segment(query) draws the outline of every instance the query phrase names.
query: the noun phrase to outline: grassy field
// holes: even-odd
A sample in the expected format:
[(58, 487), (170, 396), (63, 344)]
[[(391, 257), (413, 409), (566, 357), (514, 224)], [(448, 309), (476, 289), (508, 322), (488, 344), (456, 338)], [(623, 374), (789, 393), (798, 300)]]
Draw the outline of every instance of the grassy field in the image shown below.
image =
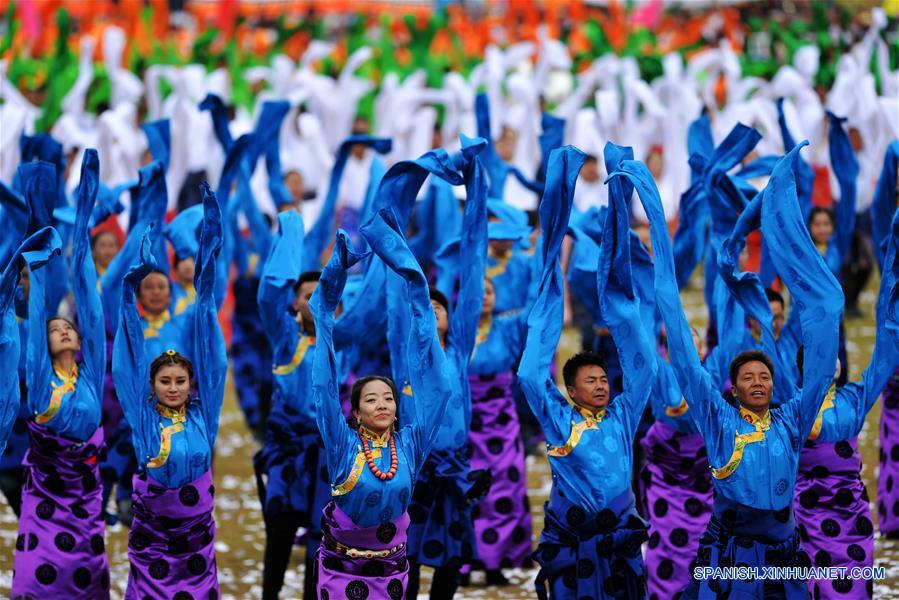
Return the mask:
[[(250, 459), (259, 447), (246, 428), (235, 399), (234, 390), (229, 386), (224, 405), (215, 463), (217, 540), (216, 545), (219, 576), (223, 599), (256, 598), (260, 597), (264, 532)], [(873, 309), (877, 282), (872, 280), (862, 302), (864, 318), (847, 321), (851, 375), (856, 379), (869, 360), (874, 336)], [(514, 585), (503, 588), (483, 588), (477, 573), (473, 577), (472, 586), (461, 589), (457, 598), (535, 598), (533, 583), (536, 569), (507, 573)], [(528, 485), (534, 521), (534, 544), (543, 526), (543, 504), (549, 493), (550, 473), (545, 456), (528, 458)], [(871, 412), (859, 441), (865, 465), (863, 475), (871, 500), (872, 510), (876, 505), (876, 481), (880, 408), (879, 402)], [(12, 511), (0, 500), (0, 596), (8, 595), (11, 580), (17, 523)], [(113, 599), (123, 597), (128, 575), (127, 548), (127, 530), (119, 525), (108, 529), (107, 548), (112, 574)], [(876, 598), (899, 598), (899, 543), (877, 539), (876, 563), (887, 568), (887, 579), (876, 584), (875, 593)], [(304, 550), (296, 548), (281, 598), (300, 598), (302, 594), (302, 567)], [(703, 323), (706, 317), (699, 293), (694, 289), (685, 293), (685, 305), (691, 322)], [(566, 331), (559, 349), (560, 361), (578, 349), (575, 331)], [(422, 580), (428, 581), (431, 573), (425, 568)]]

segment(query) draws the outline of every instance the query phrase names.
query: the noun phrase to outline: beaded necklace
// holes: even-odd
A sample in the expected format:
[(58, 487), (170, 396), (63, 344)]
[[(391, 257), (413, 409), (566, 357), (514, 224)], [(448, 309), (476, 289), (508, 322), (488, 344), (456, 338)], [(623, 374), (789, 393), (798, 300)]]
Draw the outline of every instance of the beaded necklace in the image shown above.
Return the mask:
[[(387, 444), (389, 444), (391, 459), (391, 466), (388, 472), (383, 472), (375, 465), (371, 450), (369, 443), (369, 437), (373, 434), (360, 425), (359, 432), (359, 436), (363, 446), (363, 451), (369, 467), (374, 476), (383, 481), (392, 479), (397, 471), (398, 463), (395, 440), (391, 432), (386, 432)], [(383, 441), (379, 440), (383, 445)]]

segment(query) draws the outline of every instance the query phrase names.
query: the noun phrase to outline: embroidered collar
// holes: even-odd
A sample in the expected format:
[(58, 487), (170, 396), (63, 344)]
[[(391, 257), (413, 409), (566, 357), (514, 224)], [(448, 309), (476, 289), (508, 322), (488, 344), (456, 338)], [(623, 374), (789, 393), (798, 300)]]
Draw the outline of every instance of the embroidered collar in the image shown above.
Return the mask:
[(57, 377), (62, 380), (62, 386), (70, 385), (74, 385), (77, 381), (79, 373), (78, 368), (76, 363), (73, 368), (71, 374), (67, 374), (62, 370), (54, 366), (54, 372)]
[(159, 336), (159, 331), (166, 323), (170, 321), (171, 317), (169, 310), (167, 309), (156, 318), (152, 318), (146, 314), (144, 315), (144, 319), (148, 325), (144, 332), (144, 338), (153, 338)]
[(486, 342), (489, 337), (492, 328), (493, 320), (492, 314), (478, 323), (475, 345), (477, 346)]
[(387, 448), (391, 435), (391, 431), (389, 430), (385, 431), (384, 433), (379, 435), (363, 426), (360, 426), (360, 432), (372, 447)]
[(186, 409), (187, 403), (176, 409), (165, 406), (159, 403), (157, 403), (155, 408), (158, 414), (163, 417), (172, 420), (173, 424), (183, 423), (186, 422)]
[(604, 408), (595, 411), (577, 404), (570, 400), (569, 403), (585, 420), (595, 423), (600, 423), (606, 414), (606, 409)]
[(740, 409), (740, 415), (742, 419), (755, 427), (759, 431), (766, 431), (770, 428), (771, 422), (771, 415), (770, 410), (767, 410), (764, 415), (760, 417), (755, 413), (741, 406)]

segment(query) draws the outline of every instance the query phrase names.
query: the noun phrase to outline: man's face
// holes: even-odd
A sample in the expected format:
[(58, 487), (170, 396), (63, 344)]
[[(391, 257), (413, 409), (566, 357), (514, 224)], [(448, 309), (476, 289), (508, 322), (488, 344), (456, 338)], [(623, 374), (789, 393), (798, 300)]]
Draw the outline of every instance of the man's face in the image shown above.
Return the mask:
[(586, 365), (579, 368), (575, 380), (575, 386), (567, 386), (568, 393), (574, 403), (594, 411), (602, 410), (608, 405), (610, 389), (606, 372), (603, 368), (597, 365)]
[(309, 308), (309, 301), (318, 285), (318, 281), (307, 281), (301, 284), (295, 296), (294, 303), (294, 308), (301, 316), (304, 322), (311, 325), (313, 322), (313, 317)]

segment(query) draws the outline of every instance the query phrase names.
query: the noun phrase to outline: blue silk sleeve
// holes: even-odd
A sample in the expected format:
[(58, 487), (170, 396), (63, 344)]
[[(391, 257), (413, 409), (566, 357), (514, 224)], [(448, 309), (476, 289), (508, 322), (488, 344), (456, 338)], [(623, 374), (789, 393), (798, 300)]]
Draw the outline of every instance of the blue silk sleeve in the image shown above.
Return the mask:
[(265, 101), (262, 106), (262, 110), (256, 125), (257, 141), (264, 140), (263, 145), (259, 150), (264, 153), (266, 168), (268, 176), (268, 188), (276, 207), (281, 204), (292, 204), (293, 200), (283, 182), (282, 168), (280, 158), (280, 131), (283, 120), (290, 110), (290, 103), (286, 101)]
[(227, 359), (224, 339), (218, 320), (217, 304), (215, 296), (217, 259), (222, 247), (222, 219), (218, 201), (207, 184), (203, 184), (203, 201), (204, 215), (194, 277), (194, 285), (197, 292), (194, 320), (194, 337), (193, 360), (196, 370), (200, 407), (206, 427), (210, 448), (215, 446), (227, 372)]
[(584, 153), (569, 146), (552, 152), (548, 166), (545, 192), (539, 208), (543, 239), (542, 256), (543, 269), (540, 280), (539, 291), (527, 320), (528, 330), (524, 351), (518, 370), (521, 387), (530, 407), (544, 431), (548, 444), (563, 445), (568, 437), (571, 425), (569, 418), (570, 409), (551, 377), (550, 368), (562, 330), (563, 300), (563, 282), (559, 258), (563, 239), (567, 232), (577, 175), (587, 157)]
[(99, 399), (102, 395), (104, 378), (106, 367), (106, 341), (104, 315), (97, 284), (97, 276), (90, 248), (89, 222), (99, 187), (99, 159), (96, 150), (90, 149), (85, 151), (82, 164), (81, 179), (77, 192), (77, 208), (73, 242), (73, 289), (81, 340), (82, 366), (79, 378), (90, 382)]
[(316, 420), (325, 446), (329, 471), (332, 475), (340, 469), (345, 457), (354, 452), (358, 438), (348, 426), (340, 405), (338, 390), (339, 365), (333, 343), (334, 312), (338, 306), (346, 281), (348, 269), (363, 257), (349, 248), (347, 235), (341, 229), (338, 234), (330, 260), (324, 267), (319, 284), (310, 301), (310, 309), (315, 320), (316, 336), (316, 351), (314, 356), (312, 380)]
[(844, 299), (842, 290), (812, 242), (798, 205), (794, 172), (796, 155), (806, 142), (796, 147), (778, 163), (762, 195), (761, 227), (776, 267), (794, 296), (794, 310), (798, 310), (804, 350), (803, 386), (798, 395), (781, 406), (781, 414), (792, 419), (798, 438), (803, 441), (807, 439), (826, 392), (831, 383), (836, 364), (838, 332)]
[(835, 209), (835, 227), (826, 256), (829, 267), (834, 274), (838, 276), (844, 259), (849, 249), (850, 242), (855, 228), (855, 211), (857, 191), (857, 180), (859, 172), (859, 165), (847, 133), (844, 128), (845, 118), (840, 118), (828, 112), (829, 125), (828, 138), (831, 166), (839, 184), (840, 190), (840, 200)]
[(542, 132), (539, 137), (539, 143), (541, 151), (541, 160), (537, 175), (537, 178), (540, 182), (545, 180), (549, 159), (551, 151), (562, 146), (566, 121), (547, 112), (543, 112), (541, 116), (541, 126)]
[(27, 232), (29, 217), (29, 210), (25, 199), (0, 181), (0, 218), (4, 224), (4, 234), (0, 239), (0, 264), (8, 264), (16, 249), (17, 241), (23, 239)]
[(882, 246), (890, 234), (890, 222), (896, 206), (897, 167), (899, 167), (899, 140), (895, 140), (890, 143), (885, 154), (882, 169), (877, 182), (871, 209), (871, 231), (875, 254), (882, 271), (885, 253)]
[(2, 455), (14, 421), (20, 409), (20, 391), (18, 365), (20, 360), (21, 344), (20, 328), (17, 321), (14, 298), (20, 274), (21, 258), (28, 264), (32, 272), (38, 272), (51, 256), (60, 253), (61, 240), (57, 232), (51, 228), (44, 228), (33, 234), (14, 250), (0, 277), (0, 364), (5, 366), (0, 372), (0, 455)]
[(139, 189), (138, 214), (134, 225), (131, 229), (121, 249), (112, 260), (106, 272), (100, 280), (101, 298), (105, 314), (110, 321), (118, 318), (119, 307), (122, 296), (122, 286), (125, 275), (129, 268), (139, 260), (143, 235), (149, 225), (153, 223), (153, 238), (160, 236), (162, 232), (158, 228), (164, 217), (166, 202), (164, 183), (165, 174), (161, 163), (155, 161), (139, 169)]
[[(807, 162), (800, 156), (797, 160), (797, 193), (803, 215), (807, 216), (810, 210), (815, 175), (814, 172)], [(784, 101), (782, 97), (776, 100), (776, 105), (778, 116), (778, 123), (781, 134), (785, 153), (790, 151), (797, 145), (787, 126), (783, 105)]]
[(200, 110), (209, 110), (212, 119), (214, 131), (217, 139), (225, 152), (229, 151), (233, 143), (228, 124), (228, 115), (227, 108), (221, 98), (213, 94), (208, 94), (199, 105)]
[(144, 123), (141, 127), (146, 136), (150, 152), (154, 160), (161, 162), (165, 171), (167, 171), (169, 165), (171, 140), (169, 119), (162, 119)]
[(273, 352), (274, 364), (284, 364), (290, 360), (295, 340), (288, 333), (296, 330), (295, 320), (288, 311), (293, 298), (293, 287), (300, 274), (303, 252), (303, 222), (300, 214), (294, 211), (279, 213), (279, 230), (270, 253), (263, 267), (257, 294), (260, 318), (266, 335)]

